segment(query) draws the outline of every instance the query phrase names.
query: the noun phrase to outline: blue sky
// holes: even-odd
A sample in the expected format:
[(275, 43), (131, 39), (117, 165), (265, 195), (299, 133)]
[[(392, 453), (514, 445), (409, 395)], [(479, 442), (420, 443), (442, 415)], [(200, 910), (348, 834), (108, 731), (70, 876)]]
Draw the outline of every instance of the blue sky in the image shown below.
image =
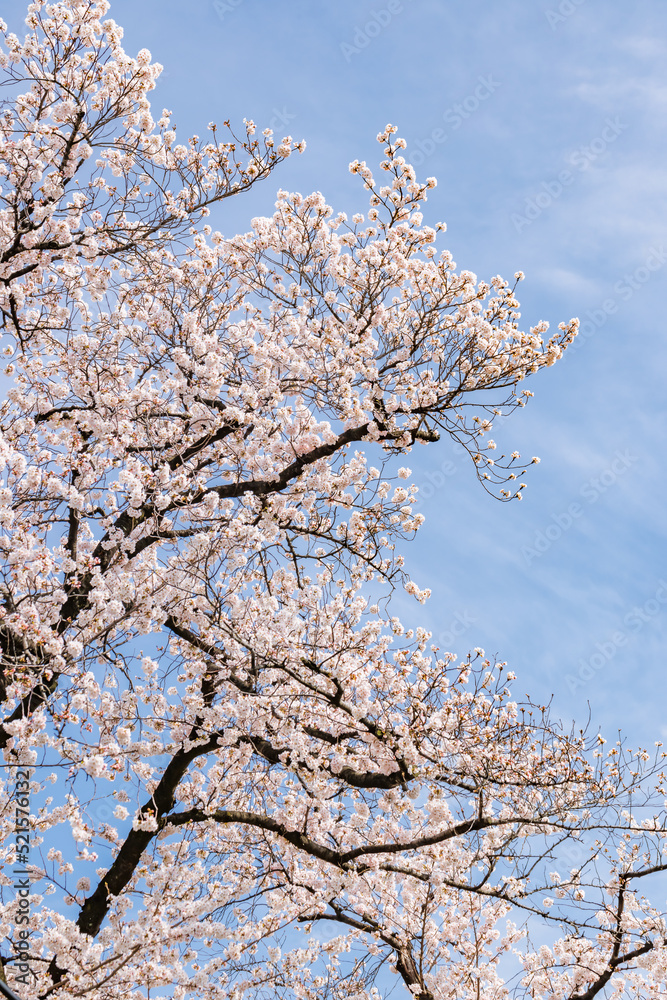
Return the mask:
[[(493, 434), (500, 445), (543, 459), (530, 473), (523, 503), (499, 504), (480, 490), (470, 464), (447, 443), (415, 451), (408, 462), (428, 495), (420, 506), (428, 521), (405, 556), (418, 583), (434, 591), (426, 609), (400, 601), (402, 617), (424, 622), (461, 655), (477, 645), (507, 661), (518, 675), (514, 691), (553, 701), (556, 714), (583, 723), (589, 716), (610, 735), (621, 727), (635, 744), (667, 737), (664, 717), (667, 598), (664, 445), (667, 434), (664, 381), (667, 370), (664, 307), (667, 266), (667, 192), (665, 114), (667, 107), (667, 7), (662, 0), (523, 0), (327, 0), (115, 0), (110, 14), (125, 27), (128, 52), (146, 46), (166, 68), (154, 100), (158, 109), (171, 108), (180, 135), (203, 134), (209, 120), (240, 122), (244, 116), (308, 142), (306, 154), (293, 158), (249, 197), (227, 203), (216, 225), (228, 234), (248, 229), (251, 216), (271, 213), (276, 187), (322, 191), (335, 209), (365, 210), (364, 192), (347, 170), (350, 159), (378, 160), (377, 131), (388, 122), (396, 123), (422, 176), (435, 175), (440, 183), (429, 199), (426, 222), (445, 221), (449, 230), (441, 239), (459, 264), (485, 278), (525, 271), (519, 294), (526, 327), (545, 317), (553, 326), (578, 314), (586, 333), (563, 361), (533, 380), (534, 399)], [(20, 32), (25, 3), (3, 0), (2, 14)]]

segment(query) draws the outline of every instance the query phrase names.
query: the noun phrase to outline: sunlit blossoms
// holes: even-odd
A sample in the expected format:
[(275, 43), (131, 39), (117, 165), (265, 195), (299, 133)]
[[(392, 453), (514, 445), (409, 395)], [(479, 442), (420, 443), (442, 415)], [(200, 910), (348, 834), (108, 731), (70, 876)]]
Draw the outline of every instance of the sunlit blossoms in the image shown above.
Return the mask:
[[(526, 465), (517, 452), (500, 456), (490, 435), (495, 418), (527, 403), (526, 378), (556, 361), (577, 333), (573, 320), (545, 341), (546, 324), (520, 330), (515, 284), (459, 270), (421, 214), (434, 179), (418, 180), (391, 125), (378, 135), (382, 158), (377, 176), (356, 160), (363, 209), (349, 219), (316, 195), (279, 192), (272, 216), (255, 218), (243, 235), (224, 235), (224, 202), (265, 178), (302, 144), (246, 121), (237, 135), (227, 123), (180, 142), (167, 109), (155, 120), (148, 99), (161, 70), (146, 49), (129, 58), (104, 0), (30, 5), (24, 40), (5, 32), (0, 60), (7, 90), (0, 120), (0, 297), (4, 402), (0, 409), (0, 622), (3, 776), (0, 922), (6, 979), (21, 997), (150, 997), (372, 999), (397, 984), (402, 995), (428, 1000), (496, 1000), (516, 993), (539, 998), (654, 997), (667, 990), (666, 927), (655, 884), (666, 863), (660, 746), (653, 757), (560, 728), (541, 707), (512, 701), (507, 670), (477, 649), (462, 661), (433, 645), (427, 630), (400, 622), (388, 600), (396, 587), (414, 598), (415, 622), (429, 592), (409, 577), (398, 547), (422, 525), (406, 454), (447, 434), (463, 445), (484, 488), (504, 500), (520, 497)], [(13, 871), (20, 862), (30, 873), (30, 932), (26, 974)], [(30, 862), (16, 845), (16, 811), (30, 798)], [(17, 772), (29, 773), (29, 789), (17, 793)]]

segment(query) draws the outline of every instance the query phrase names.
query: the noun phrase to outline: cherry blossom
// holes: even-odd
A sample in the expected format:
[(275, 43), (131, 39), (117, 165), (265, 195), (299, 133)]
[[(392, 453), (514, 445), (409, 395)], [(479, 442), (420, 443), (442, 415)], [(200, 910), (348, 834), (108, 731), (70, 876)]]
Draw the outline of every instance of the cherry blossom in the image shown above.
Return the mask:
[[(515, 279), (480, 281), (436, 245), (445, 226), (424, 224), (425, 204), (436, 179), (418, 180), (392, 124), (379, 133), (380, 173), (355, 160), (363, 208), (348, 219), (319, 194), (278, 193), (273, 215), (253, 219), (245, 234), (224, 235), (224, 199), (242, 195), (305, 145), (245, 120), (241, 129), (209, 123), (206, 137), (179, 141), (168, 109), (154, 119), (149, 99), (161, 69), (145, 48), (130, 58), (105, 0), (29, 4), (24, 41), (4, 30), (0, 59), (7, 95), (0, 114), (0, 306), (5, 398), (0, 408), (0, 624), (3, 774), (0, 909), (7, 980), (22, 998), (223, 997), (373, 998), (383, 995), (392, 974), (405, 995), (431, 1000), (662, 995), (667, 987), (667, 931), (653, 884), (666, 867), (662, 750), (634, 752), (561, 727), (542, 707), (512, 700), (512, 673), (477, 649), (462, 661), (433, 645), (418, 616), (430, 592), (409, 576), (400, 548), (423, 524), (406, 455), (447, 435), (465, 447), (482, 486), (503, 501), (521, 497), (526, 467), (518, 452), (497, 456), (492, 423), (529, 400), (525, 379), (557, 361), (578, 332), (573, 319), (548, 339), (546, 322), (521, 331)], [(17, 949), (15, 771), (30, 771), (30, 978), (20, 977), (11, 956)], [(396, 587), (414, 598), (414, 623), (401, 623), (390, 603)]]

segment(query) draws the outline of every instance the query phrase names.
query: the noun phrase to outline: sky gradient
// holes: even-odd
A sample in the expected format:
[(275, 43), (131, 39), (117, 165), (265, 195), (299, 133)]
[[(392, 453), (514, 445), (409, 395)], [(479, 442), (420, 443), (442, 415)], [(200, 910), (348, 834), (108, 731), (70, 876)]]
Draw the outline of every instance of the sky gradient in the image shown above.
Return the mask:
[[(513, 692), (552, 701), (557, 715), (602, 728), (610, 738), (621, 727), (635, 745), (665, 738), (667, 587), (664, 448), (667, 353), (664, 305), (667, 270), (667, 194), (665, 114), (667, 107), (667, 7), (662, 0), (638, 0), (631, 8), (618, 0), (466, 0), (187, 0), (115, 0), (109, 14), (125, 28), (125, 47), (133, 55), (144, 45), (166, 69), (153, 99), (156, 110), (170, 108), (181, 137), (205, 133), (207, 122), (246, 118), (308, 142), (305, 154), (293, 157), (249, 196), (226, 202), (214, 223), (227, 235), (249, 229), (252, 216), (271, 213), (277, 187), (305, 192), (320, 189), (336, 210), (366, 211), (366, 193), (347, 169), (351, 159), (366, 159), (373, 170), (382, 155), (374, 136), (388, 121), (397, 125), (420, 177), (437, 176), (438, 186), (430, 195), (424, 222), (448, 224), (438, 244), (481, 279), (525, 271), (518, 293), (526, 328), (544, 317), (553, 325), (579, 315), (583, 333), (561, 362), (532, 380), (533, 400), (493, 432), (500, 448), (542, 457), (530, 471), (523, 503), (501, 504), (484, 494), (469, 461), (447, 442), (414, 451), (407, 461), (424, 493), (419, 507), (427, 518), (416, 542), (404, 549), (414, 579), (434, 592), (425, 609), (399, 598), (398, 611), (408, 624), (424, 624), (461, 656), (476, 645), (506, 661), (518, 676)], [(4, 0), (1, 15), (22, 35), (24, 2)]]

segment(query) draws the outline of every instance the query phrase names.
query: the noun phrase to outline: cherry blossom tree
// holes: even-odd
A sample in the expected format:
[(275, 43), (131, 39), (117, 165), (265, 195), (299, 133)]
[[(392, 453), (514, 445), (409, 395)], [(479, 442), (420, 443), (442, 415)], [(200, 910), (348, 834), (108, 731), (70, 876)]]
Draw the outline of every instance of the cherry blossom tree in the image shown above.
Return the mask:
[[(382, 183), (362, 161), (351, 164), (370, 202), (363, 215), (335, 214), (322, 197), (279, 192), (274, 214), (231, 238), (212, 228), (221, 201), (248, 190), (304, 145), (246, 122), (239, 136), (228, 123), (180, 145), (167, 110), (154, 122), (148, 98), (161, 69), (145, 49), (131, 59), (104, 0), (30, 4), (24, 41), (5, 30), (0, 56), (6, 95), (0, 119), (0, 306), (5, 364), (0, 425), (1, 656), (1, 918), (6, 981), (22, 997), (327, 998), (379, 998), (391, 983), (420, 1000), (664, 995), (667, 988), (666, 915), (648, 898), (666, 865), (661, 758), (562, 727), (540, 706), (511, 700), (512, 674), (478, 649), (462, 660), (434, 646), (422, 626), (405, 627), (389, 609), (397, 587), (423, 603), (429, 594), (410, 579), (397, 548), (420, 527), (415, 488), (400, 457), (447, 434), (465, 447), (483, 487), (503, 500), (520, 498), (526, 465), (517, 454), (495, 457), (492, 420), (526, 404), (525, 378), (557, 360), (577, 332), (573, 320), (545, 342), (546, 323), (520, 331), (514, 281), (479, 282), (436, 248), (437, 229), (423, 224), (422, 207), (435, 180), (418, 181), (392, 125), (380, 132)], [(29, 873), (30, 890), (16, 893), (16, 870)]]

